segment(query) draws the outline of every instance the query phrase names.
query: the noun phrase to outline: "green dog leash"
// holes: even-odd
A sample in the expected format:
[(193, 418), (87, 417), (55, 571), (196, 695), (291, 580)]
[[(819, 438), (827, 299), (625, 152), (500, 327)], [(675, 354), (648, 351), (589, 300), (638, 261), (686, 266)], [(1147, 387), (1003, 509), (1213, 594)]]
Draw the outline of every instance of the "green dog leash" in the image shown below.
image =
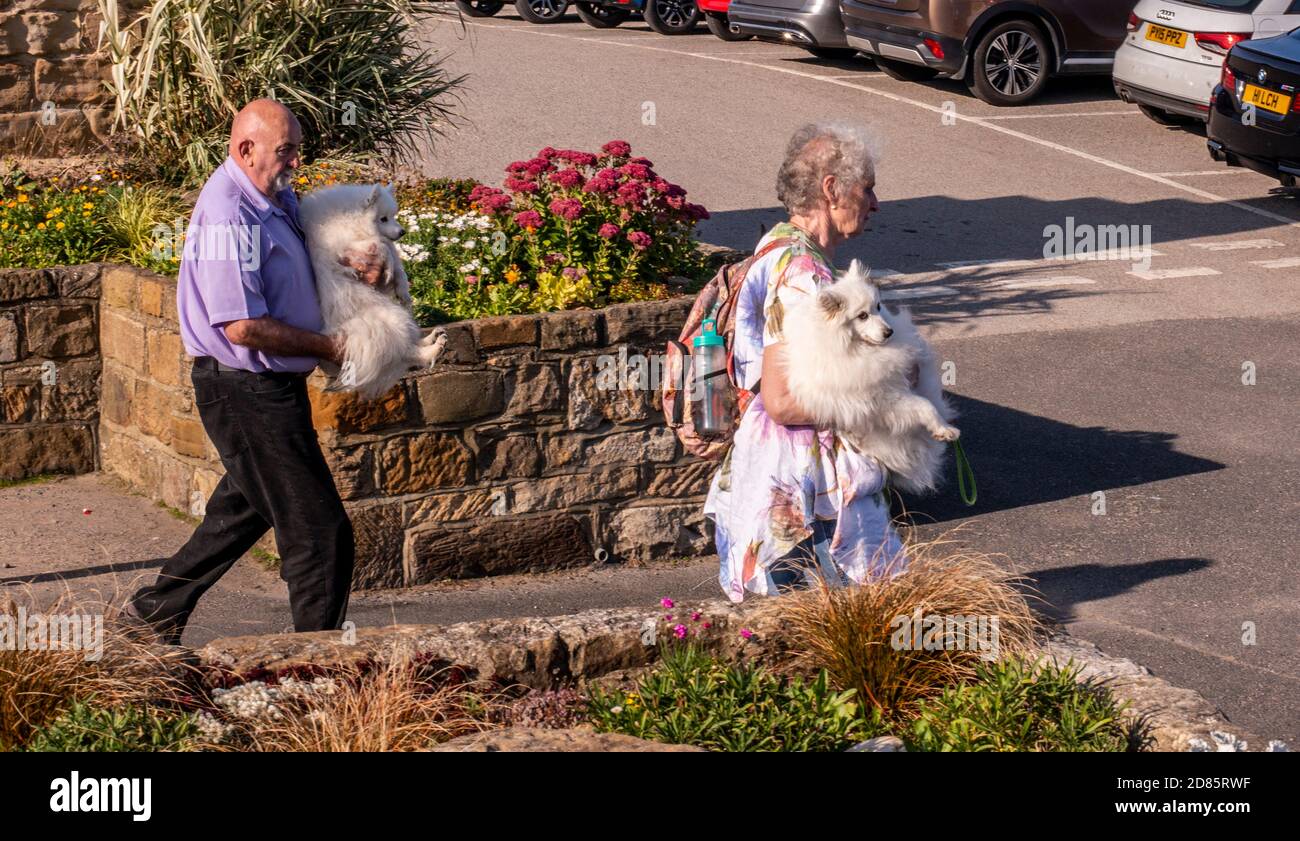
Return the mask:
[(965, 453), (960, 439), (952, 441), (955, 457), (959, 493), (965, 505), (972, 506), (977, 502), (977, 490), (975, 476)]

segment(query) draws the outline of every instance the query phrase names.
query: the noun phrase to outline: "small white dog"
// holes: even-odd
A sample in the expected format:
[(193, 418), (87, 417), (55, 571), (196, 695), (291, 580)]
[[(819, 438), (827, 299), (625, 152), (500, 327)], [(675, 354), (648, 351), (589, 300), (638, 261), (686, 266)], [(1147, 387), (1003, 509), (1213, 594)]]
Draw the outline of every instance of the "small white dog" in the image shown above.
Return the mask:
[[(299, 213), (316, 279), (326, 333), (346, 335), (345, 357), (340, 371), (322, 365), (334, 378), (330, 390), (353, 390), (365, 399), (375, 399), (389, 390), (411, 368), (433, 366), (441, 352), (446, 338), (437, 330), (424, 337), (412, 315), (409, 285), (395, 242), (405, 233), (397, 218), (398, 208), (392, 193), (381, 184), (367, 185), (339, 185), (314, 191), (301, 198)], [(384, 281), (378, 288), (359, 282), (353, 271), (338, 261), (347, 252), (364, 252), (375, 244), (384, 263)]]
[[(898, 487), (917, 493), (936, 488), (946, 442), (955, 441), (961, 433), (949, 423), (955, 414), (943, 397), (938, 364), (930, 347), (919, 335), (906, 308), (894, 313), (882, 307), (880, 290), (857, 259), (837, 281), (784, 315), (783, 330), (787, 346), (787, 386), (798, 404), (821, 424), (832, 427), (854, 448), (878, 458)], [(913, 371), (919, 369), (919, 383), (914, 389), (910, 381)]]

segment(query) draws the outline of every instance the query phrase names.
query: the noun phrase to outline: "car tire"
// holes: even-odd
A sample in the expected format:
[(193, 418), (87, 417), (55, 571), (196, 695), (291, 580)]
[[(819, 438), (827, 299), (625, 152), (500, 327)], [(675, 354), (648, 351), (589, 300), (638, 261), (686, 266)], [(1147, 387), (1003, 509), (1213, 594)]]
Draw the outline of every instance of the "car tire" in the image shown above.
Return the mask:
[(751, 35), (732, 32), (729, 27), (729, 23), (725, 12), (705, 12), (705, 18), (706, 26), (713, 35), (724, 41), (732, 42), (750, 40)]
[(596, 3), (579, 2), (575, 4), (576, 10), (579, 17), (590, 26), (597, 28), (613, 28), (628, 20), (631, 14), (629, 10)]
[(490, 17), (498, 13), (505, 5), (504, 0), (454, 0), (461, 12), (470, 17)]
[(923, 66), (901, 61), (879, 57), (873, 57), (874, 62), (881, 72), (890, 78), (902, 81), (918, 82), (932, 80), (938, 75), (939, 71), (933, 68)]
[(1192, 126), (1206, 121), (1184, 115), (1171, 112), (1149, 105), (1139, 104), (1139, 110), (1150, 119), (1161, 125), (1172, 127), (1183, 127)]
[(515, 0), (515, 6), (518, 13), (526, 22), (537, 24), (545, 24), (557, 22), (561, 19), (567, 10), (568, 0)]
[(982, 36), (974, 51), (971, 69), (970, 87), (975, 96), (987, 103), (1001, 107), (1018, 106), (1028, 103), (1040, 95), (1046, 85), (1052, 64), (1051, 41), (1038, 25), (1026, 19), (1017, 19), (997, 25)]
[(699, 9), (694, 0), (646, 0), (643, 15), (644, 20), (651, 29), (662, 35), (677, 35), (686, 34), (695, 29), (700, 17)]

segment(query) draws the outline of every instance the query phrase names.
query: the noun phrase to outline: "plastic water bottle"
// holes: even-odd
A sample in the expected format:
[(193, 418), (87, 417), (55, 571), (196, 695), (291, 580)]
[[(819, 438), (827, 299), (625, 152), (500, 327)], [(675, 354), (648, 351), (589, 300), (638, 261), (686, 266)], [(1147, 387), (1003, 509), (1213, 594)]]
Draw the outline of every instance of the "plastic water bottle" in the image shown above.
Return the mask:
[(694, 392), (692, 396), (693, 422), (697, 434), (706, 435), (727, 433), (731, 430), (733, 401), (729, 400), (730, 382), (727, 375), (725, 344), (724, 338), (716, 333), (716, 322), (711, 318), (703, 322), (701, 334), (693, 340), (693, 355)]

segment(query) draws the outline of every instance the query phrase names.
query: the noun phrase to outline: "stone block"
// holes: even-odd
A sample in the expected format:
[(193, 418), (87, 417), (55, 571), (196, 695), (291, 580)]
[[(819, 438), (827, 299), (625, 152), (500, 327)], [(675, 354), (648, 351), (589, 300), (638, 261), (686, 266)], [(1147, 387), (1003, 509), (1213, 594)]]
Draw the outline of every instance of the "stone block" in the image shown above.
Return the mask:
[(494, 480), (536, 477), (541, 471), (542, 459), (536, 438), (531, 435), (511, 435), (498, 439), (481, 439), (479, 461), (482, 479)]
[(326, 392), (321, 387), (325, 379), (316, 374), (309, 384), (308, 393), (312, 408), (313, 425), (319, 430), (334, 430), (341, 435), (371, 431), (408, 423), (408, 399), (404, 383), (400, 383), (388, 392), (375, 400), (365, 401), (350, 392)]
[(0, 303), (6, 303), (51, 297), (57, 293), (57, 288), (49, 271), (45, 269), (0, 269)]
[(78, 356), (94, 352), (98, 346), (98, 331), (95, 308), (92, 303), (68, 305), (29, 305), (26, 309), (25, 340), (26, 354), (55, 359)]
[(532, 315), (517, 315), (478, 319), (471, 323), (477, 345), (481, 350), (485, 350), (520, 345), (536, 346), (538, 339), (538, 327), (539, 317)]
[(498, 371), (467, 371), (445, 370), (418, 377), (415, 382), (423, 420), (429, 424), (466, 422), (491, 415), (502, 411), (504, 390), (502, 374)]
[(436, 488), (460, 487), (469, 483), (473, 468), (473, 457), (463, 441), (456, 435), (437, 433), (419, 433), (391, 438), (379, 445), (378, 462), (379, 487), (386, 494), (396, 495), (419, 492)]
[(513, 416), (535, 414), (557, 410), (562, 407), (563, 399), (562, 385), (555, 365), (543, 363), (524, 363), (514, 370), (515, 376), (506, 413)]
[(61, 424), (57, 425), (32, 425), (0, 429), (0, 480), (13, 480), (43, 473), (83, 473), (95, 470), (94, 435), (86, 424)]
[(179, 333), (167, 328), (148, 328), (146, 338), (146, 371), (149, 377), (165, 385), (176, 387), (182, 386), (181, 373), (181, 361), (184, 351)]
[(610, 501), (635, 495), (638, 485), (638, 471), (636, 467), (602, 467), (574, 474), (544, 478), (517, 484), (511, 486), (513, 499), (510, 507), (511, 513), (525, 513), (550, 510), (560, 510), (579, 505)]
[(100, 336), (103, 360), (116, 362), (129, 369), (142, 375), (145, 371), (145, 329), (142, 323), (112, 310), (107, 310), (102, 313)]
[(541, 349), (549, 351), (561, 351), (584, 347), (593, 347), (602, 345), (601, 329), (603, 322), (600, 312), (588, 310), (571, 310), (545, 314), (541, 318)]
[(644, 493), (649, 497), (682, 498), (707, 494), (713, 476), (717, 468), (717, 463), (697, 460), (685, 464), (661, 465), (648, 465), (644, 468), (648, 476)]
[(410, 586), (442, 580), (520, 573), (536, 573), (591, 565), (593, 554), (587, 524), (583, 518), (561, 513), (521, 518), (495, 518), (468, 526), (431, 525), (409, 530), (406, 544), (406, 584)]
[(603, 545), (609, 548), (615, 560), (639, 562), (668, 557), (693, 557), (711, 554), (715, 551), (712, 538), (706, 527), (701, 505), (697, 503), (690, 504), (647, 506), (623, 509), (612, 513), (601, 530)]
[(20, 310), (11, 310), (0, 313), (0, 363), (8, 363), (16, 361), (19, 357), (19, 332), (17, 319), (20, 314)]
[(401, 587), (405, 578), (403, 555), (405, 534), (402, 523), (402, 504), (398, 502), (387, 503), (348, 507), (348, 516), (353, 528), (356, 546), (356, 560), (352, 580), (352, 588), (362, 590)]
[(101, 363), (97, 358), (57, 362), (52, 370), (53, 383), (43, 383), (41, 406), (41, 416), (44, 421), (71, 420), (95, 420), (99, 417), (100, 405)]

